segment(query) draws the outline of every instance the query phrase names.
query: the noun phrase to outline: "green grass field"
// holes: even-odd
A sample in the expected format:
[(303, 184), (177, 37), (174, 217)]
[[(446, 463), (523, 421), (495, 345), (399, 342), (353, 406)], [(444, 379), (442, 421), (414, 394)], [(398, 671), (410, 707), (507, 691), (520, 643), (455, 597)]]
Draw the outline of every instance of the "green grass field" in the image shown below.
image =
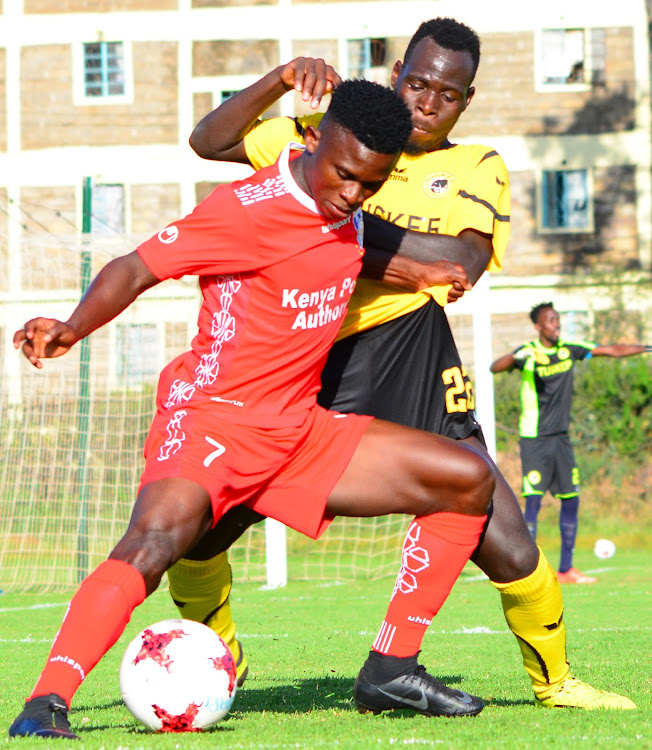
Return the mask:
[(138, 725), (121, 702), (117, 677), (120, 658), (128, 641), (144, 626), (177, 614), (164, 590), (156, 593), (138, 609), (121, 640), (86, 680), (76, 696), (70, 719), (82, 742), (7, 739), (6, 730), (20, 708), (46, 658), (51, 641), (65, 610), (67, 596), (51, 594), (6, 594), (0, 597), (0, 726), (6, 747), (105, 750), (155, 750), (209, 748), (328, 748), (359, 749), (407, 747), (475, 748), (646, 748), (652, 746), (652, 693), (649, 674), (652, 639), (649, 572), (652, 554), (643, 550), (619, 550), (612, 560), (600, 561), (580, 548), (576, 562), (581, 569), (595, 572), (601, 579), (595, 586), (564, 587), (569, 658), (575, 674), (597, 686), (628, 694), (639, 706), (636, 712), (586, 712), (574, 710), (546, 710), (534, 706), (517, 645), (504, 622), (497, 592), (469, 565), (425, 637), (422, 660), (439, 678), (485, 698), (487, 706), (478, 717), (467, 719), (431, 719), (402, 712), (378, 716), (358, 714), (351, 701), (352, 685), (384, 614), (393, 580), (327, 586), (293, 582), (286, 588), (268, 592), (253, 584), (238, 584), (232, 599), (251, 670), (246, 686), (237, 695), (231, 716), (214, 729), (202, 734), (151, 734)]

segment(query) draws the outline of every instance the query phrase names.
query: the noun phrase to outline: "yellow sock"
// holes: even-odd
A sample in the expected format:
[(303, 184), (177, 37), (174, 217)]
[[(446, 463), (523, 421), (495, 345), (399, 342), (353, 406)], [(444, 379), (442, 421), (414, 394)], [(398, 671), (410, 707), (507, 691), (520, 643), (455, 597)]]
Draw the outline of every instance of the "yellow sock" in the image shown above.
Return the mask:
[(229, 599), (232, 583), (231, 568), (225, 551), (208, 560), (198, 561), (183, 558), (168, 570), (169, 592), (180, 613), (182, 618), (202, 622), (215, 631), (229, 646), (237, 665), (237, 672), (239, 684), (243, 683), (248, 666), (239, 642), (236, 638), (236, 625), (233, 619)]
[(539, 697), (568, 676), (569, 672), (566, 649), (566, 633), (563, 618), (563, 603), (561, 589), (555, 574), (541, 549), (539, 547), (539, 561), (535, 570), (525, 578), (509, 583), (492, 583), (500, 593), (506, 621), (517, 639), (521, 651), (524, 666), (531, 680), (535, 694)]

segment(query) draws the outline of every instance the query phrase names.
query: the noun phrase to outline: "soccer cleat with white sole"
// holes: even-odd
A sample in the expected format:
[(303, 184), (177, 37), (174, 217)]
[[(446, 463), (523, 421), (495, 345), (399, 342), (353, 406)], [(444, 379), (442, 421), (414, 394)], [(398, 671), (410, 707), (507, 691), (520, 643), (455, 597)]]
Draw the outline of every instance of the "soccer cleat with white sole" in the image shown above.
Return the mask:
[(55, 694), (34, 697), (25, 703), (23, 710), (12, 724), (9, 730), (9, 737), (25, 737), (56, 738), (74, 740), (79, 739), (71, 730), (68, 718), (68, 706), (64, 700)]
[(574, 677), (568, 676), (560, 684), (545, 692), (535, 696), (535, 701), (537, 705), (548, 708), (580, 708), (586, 710), (604, 709), (619, 710), (631, 710), (637, 708), (636, 704), (627, 697), (614, 693), (597, 689)]
[(355, 681), (353, 693), (355, 703), (361, 713), (372, 712), (376, 714), (389, 710), (402, 709), (414, 710), (427, 716), (444, 716), (455, 717), (476, 715), (484, 708), (484, 702), (479, 698), (457, 689), (451, 689), (430, 675), (423, 666), (419, 665), (408, 672), (376, 685), (368, 680), (364, 665)]

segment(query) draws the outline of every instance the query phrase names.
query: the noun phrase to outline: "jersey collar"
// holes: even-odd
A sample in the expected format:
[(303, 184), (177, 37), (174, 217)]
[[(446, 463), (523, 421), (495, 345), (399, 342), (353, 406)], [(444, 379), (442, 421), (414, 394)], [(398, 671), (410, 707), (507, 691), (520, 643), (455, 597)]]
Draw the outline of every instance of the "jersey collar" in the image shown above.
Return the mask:
[(278, 164), (280, 174), (283, 179), (290, 194), (299, 202), (308, 209), (313, 212), (320, 215), (320, 213), (314, 200), (303, 191), (295, 181), (289, 168), (290, 152), (298, 150), (302, 151), (305, 150), (305, 145), (291, 142), (284, 148), (279, 157)]

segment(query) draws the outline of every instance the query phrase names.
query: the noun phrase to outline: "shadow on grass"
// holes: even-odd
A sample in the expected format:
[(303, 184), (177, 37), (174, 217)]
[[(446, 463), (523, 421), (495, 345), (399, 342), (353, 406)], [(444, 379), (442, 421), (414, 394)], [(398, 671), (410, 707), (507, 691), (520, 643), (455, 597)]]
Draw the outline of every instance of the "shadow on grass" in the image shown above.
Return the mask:
[[(352, 699), (353, 679), (340, 677), (325, 676), (320, 678), (310, 678), (282, 684), (268, 684), (264, 687), (256, 687), (256, 679), (250, 679), (244, 688), (237, 693), (230, 717), (209, 730), (213, 732), (233, 731), (234, 727), (229, 725), (229, 719), (242, 715), (261, 713), (309, 713), (315, 711), (358, 711)], [(89, 723), (74, 730), (83, 734), (96, 730), (123, 729), (126, 733), (138, 735), (151, 733), (143, 727), (131, 725), (131, 718), (128, 725), (121, 722), (103, 725)], [(113, 701), (102, 704), (79, 706), (74, 712), (79, 715), (85, 712), (93, 712), (104, 709), (114, 709), (123, 705), (121, 701)], [(533, 703), (526, 699), (511, 700), (507, 699), (488, 699), (486, 705), (499, 707), (528, 706)], [(411, 719), (416, 713), (410, 710), (398, 710), (381, 714), (386, 719)], [(445, 675), (438, 678), (451, 687), (461, 683), (464, 679), (459, 675)]]

